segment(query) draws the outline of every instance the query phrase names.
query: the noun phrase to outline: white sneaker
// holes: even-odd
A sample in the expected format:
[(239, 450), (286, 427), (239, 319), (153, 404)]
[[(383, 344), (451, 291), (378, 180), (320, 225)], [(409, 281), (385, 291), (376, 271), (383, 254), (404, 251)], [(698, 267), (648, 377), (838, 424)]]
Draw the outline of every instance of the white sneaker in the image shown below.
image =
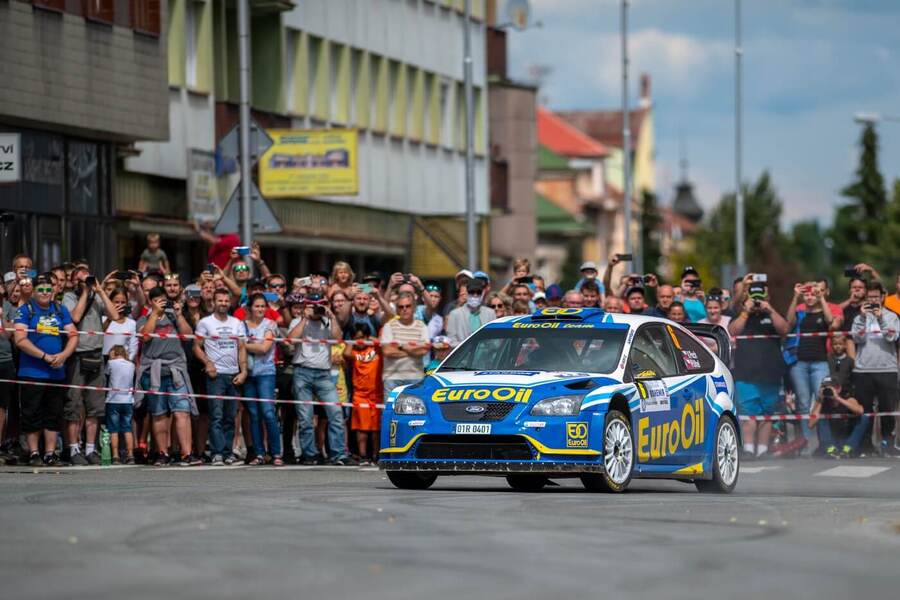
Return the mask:
[(218, 455), (213, 456), (211, 465), (215, 466), (224, 466), (224, 461), (222, 455)]

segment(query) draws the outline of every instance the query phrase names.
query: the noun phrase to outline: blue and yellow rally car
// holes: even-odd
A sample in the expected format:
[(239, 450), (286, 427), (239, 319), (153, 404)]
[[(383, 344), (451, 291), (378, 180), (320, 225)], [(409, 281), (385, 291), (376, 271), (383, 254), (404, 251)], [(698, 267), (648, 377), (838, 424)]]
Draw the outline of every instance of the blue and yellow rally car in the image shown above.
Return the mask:
[(547, 308), (530, 315), (501, 318), (486, 325), (460, 344), (437, 368), (418, 383), (391, 390), (383, 415), (380, 465), (395, 486), (406, 489), (426, 489), (441, 475), (476, 474), (505, 476), (514, 489), (532, 491), (540, 489), (552, 478), (579, 477), (587, 490), (622, 492), (633, 477), (675, 479), (694, 483), (700, 491), (729, 493), (738, 481), (740, 439), (732, 376), (728, 369), (731, 342), (724, 328), (710, 325), (680, 325), (662, 318), (606, 313), (599, 309)]

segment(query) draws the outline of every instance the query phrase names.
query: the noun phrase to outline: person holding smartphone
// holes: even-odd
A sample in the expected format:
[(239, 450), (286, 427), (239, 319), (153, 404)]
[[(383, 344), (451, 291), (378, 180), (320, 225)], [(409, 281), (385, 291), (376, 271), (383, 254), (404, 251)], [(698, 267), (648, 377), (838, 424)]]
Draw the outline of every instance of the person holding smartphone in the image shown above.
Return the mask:
[[(896, 344), (900, 336), (900, 318), (894, 313), (884, 308), (885, 289), (879, 281), (872, 281), (867, 286), (866, 301), (861, 308), (861, 313), (853, 320), (852, 335), (857, 348), (854, 369), (854, 386), (858, 398), (866, 412), (872, 412), (876, 404), (879, 411), (889, 412), (896, 410), (898, 399), (898, 368)], [(895, 438), (895, 418), (891, 416), (881, 416), (881, 454), (895, 456), (900, 455), (900, 449)]]

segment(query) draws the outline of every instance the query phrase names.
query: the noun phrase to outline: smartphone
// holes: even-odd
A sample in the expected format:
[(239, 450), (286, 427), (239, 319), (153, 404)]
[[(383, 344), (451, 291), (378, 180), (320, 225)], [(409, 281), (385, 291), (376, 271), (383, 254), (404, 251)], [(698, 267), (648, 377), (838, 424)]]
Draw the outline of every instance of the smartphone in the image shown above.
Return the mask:
[(38, 273), (36, 269), (30, 269), (26, 271), (26, 277), (33, 279), (37, 277)]
[(763, 283), (767, 283), (767, 275), (765, 274), (753, 274), (751, 280), (752, 282)]
[(92, 287), (96, 285), (96, 277), (92, 275), (90, 275), (85, 278), (85, 285), (89, 287)]
[(115, 279), (122, 281), (126, 281), (130, 279), (131, 278), (131, 274), (127, 271), (117, 271), (115, 274)]
[(359, 286), (361, 292), (368, 294), (372, 293), (374, 289), (372, 285), (367, 283), (364, 283)]
[(844, 276), (847, 278), (856, 278), (860, 276), (860, 273), (856, 269), (856, 268), (852, 266), (848, 266), (844, 271)]
[(301, 287), (307, 287), (312, 285), (312, 277), (309, 276), (305, 277), (299, 277), (294, 279), (294, 286)]
[(196, 290), (192, 289), (187, 292), (188, 297), (197, 298), (202, 297), (202, 291), (200, 290)]
[(267, 302), (274, 303), (272, 302), (277, 302), (279, 299), (279, 294), (272, 292), (264, 292), (263, 295)]
[(215, 273), (216, 271), (216, 265), (212, 263), (208, 263), (206, 267), (206, 270), (211, 273)]
[(236, 252), (239, 256), (248, 256), (250, 253), (250, 247), (248, 246), (238, 246), (234, 248)]
[(524, 277), (520, 277), (517, 281), (518, 283), (531, 284), (533, 283), (533, 276), (525, 276)]
[(627, 254), (616, 254), (617, 259), (621, 262), (622, 261), (632, 261), (634, 256), (630, 253)]

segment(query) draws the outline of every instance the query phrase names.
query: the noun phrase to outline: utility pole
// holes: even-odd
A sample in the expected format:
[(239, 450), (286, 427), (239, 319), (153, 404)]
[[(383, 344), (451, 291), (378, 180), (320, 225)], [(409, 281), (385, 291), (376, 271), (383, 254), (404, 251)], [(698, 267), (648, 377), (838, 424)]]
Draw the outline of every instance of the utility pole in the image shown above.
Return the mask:
[(741, 0), (735, 0), (735, 47), (734, 51), (735, 57), (735, 196), (736, 200), (735, 223), (735, 238), (736, 250), (735, 259), (738, 275), (743, 275), (746, 268), (745, 241), (745, 231), (744, 198), (741, 185), (742, 175), (742, 133), (741, 110), (742, 64), (741, 23)]
[[(631, 142), (628, 82), (628, 70), (629, 64), (627, 38), (627, 16), (629, 0), (622, 0), (621, 7), (622, 81), (622, 124), (623, 146), (622, 150), (623, 156), (623, 197), (624, 219), (624, 253), (632, 254), (631, 228), (632, 222), (632, 204), (631, 159), (630, 155), (631, 147)], [(626, 272), (632, 272), (632, 261), (627, 261)]]
[(473, 59), (472, 54), (471, 27), (471, 0), (465, 0), (464, 21), (464, 84), (466, 131), (465, 174), (466, 210), (467, 264), (468, 269), (474, 271), (478, 269), (478, 251), (475, 208), (474, 153)]
[[(248, 0), (237, 0), (238, 8), (239, 64), (240, 108), (239, 118), (240, 128), (240, 166), (241, 180), (240, 185), (241, 213), (241, 233), (242, 245), (248, 246), (252, 243), (253, 227), (251, 213), (251, 190), (250, 123), (250, 60), (249, 56), (250, 40), (249, 13)], [(252, 269), (252, 260), (250, 265)]]

